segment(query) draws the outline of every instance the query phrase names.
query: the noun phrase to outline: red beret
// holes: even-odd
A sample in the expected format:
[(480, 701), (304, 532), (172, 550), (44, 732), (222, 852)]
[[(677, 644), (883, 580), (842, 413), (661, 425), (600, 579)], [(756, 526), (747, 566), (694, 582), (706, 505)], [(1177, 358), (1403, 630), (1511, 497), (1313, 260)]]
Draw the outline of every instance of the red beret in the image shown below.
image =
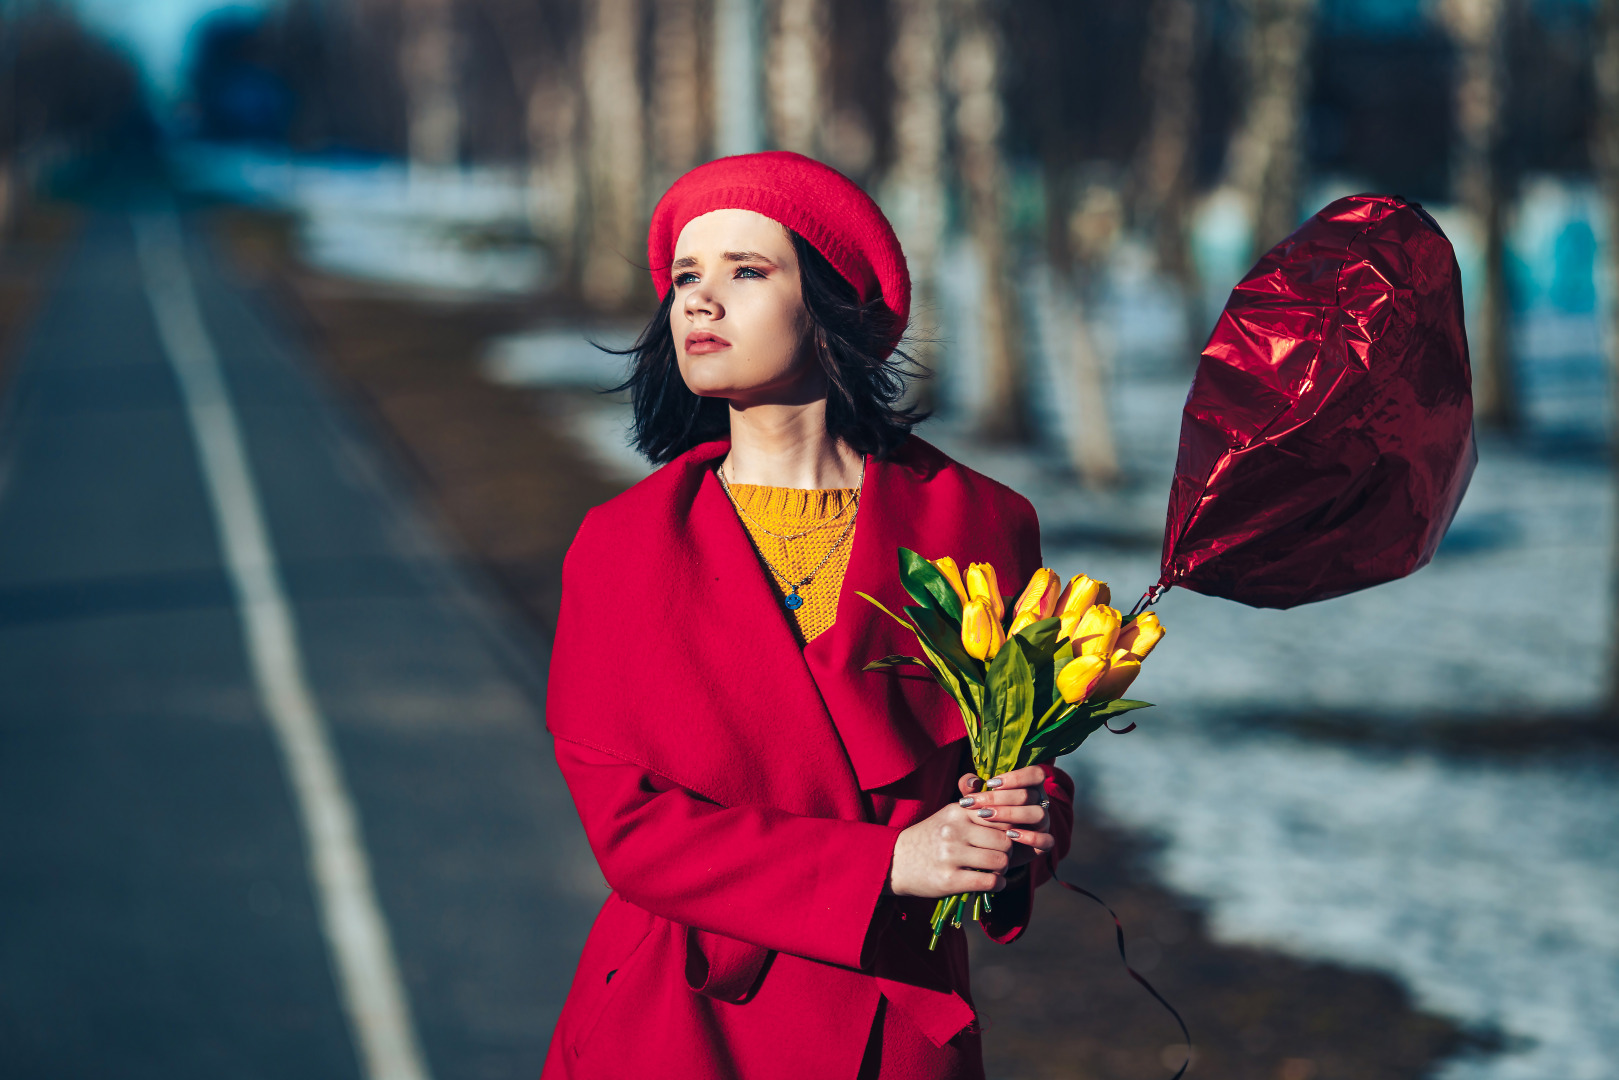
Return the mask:
[(910, 279), (901, 247), (886, 217), (874, 201), (852, 181), (827, 165), (793, 152), (771, 151), (720, 158), (695, 168), (677, 180), (661, 198), (653, 214), (647, 240), (652, 279), (661, 300), (672, 285), (670, 270), (677, 238), (686, 223), (713, 210), (744, 209), (761, 213), (804, 237), (854, 287), (863, 303), (879, 297), (897, 318), (897, 336), (907, 324), (910, 302)]

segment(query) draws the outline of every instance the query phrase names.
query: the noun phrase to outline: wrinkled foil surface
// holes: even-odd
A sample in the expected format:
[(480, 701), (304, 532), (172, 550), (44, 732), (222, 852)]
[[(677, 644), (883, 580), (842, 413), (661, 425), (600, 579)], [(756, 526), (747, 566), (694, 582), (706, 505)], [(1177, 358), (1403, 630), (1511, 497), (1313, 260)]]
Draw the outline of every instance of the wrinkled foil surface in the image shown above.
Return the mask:
[(1178, 461), (1169, 501), (1160, 583), (1261, 607), (1283, 608), (1334, 597), (1408, 575), (1430, 562), (1456, 511), (1475, 467), (1470, 371), (1459, 270), (1449, 240), (1420, 206), (1390, 195), (1355, 195), (1331, 203), (1263, 257), (1235, 288), (1203, 352), (1183, 412)]

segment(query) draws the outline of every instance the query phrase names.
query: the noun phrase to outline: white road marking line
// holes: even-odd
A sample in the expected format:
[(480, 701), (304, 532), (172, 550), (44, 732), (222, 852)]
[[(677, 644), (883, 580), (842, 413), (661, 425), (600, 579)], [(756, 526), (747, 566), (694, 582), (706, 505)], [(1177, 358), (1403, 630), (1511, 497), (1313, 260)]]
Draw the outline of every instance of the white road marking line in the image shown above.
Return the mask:
[(245, 448), (214, 346), (205, 327), (183, 251), (183, 237), (174, 211), (139, 216), (134, 220), (139, 260), (162, 345), (178, 378), (238, 606), (258, 696), (274, 732), (301, 821), (323, 929), (362, 1066), (367, 1080), (430, 1080), (384, 916), (377, 899), (357, 815), (323, 717), (306, 678), (291, 607), (284, 590)]

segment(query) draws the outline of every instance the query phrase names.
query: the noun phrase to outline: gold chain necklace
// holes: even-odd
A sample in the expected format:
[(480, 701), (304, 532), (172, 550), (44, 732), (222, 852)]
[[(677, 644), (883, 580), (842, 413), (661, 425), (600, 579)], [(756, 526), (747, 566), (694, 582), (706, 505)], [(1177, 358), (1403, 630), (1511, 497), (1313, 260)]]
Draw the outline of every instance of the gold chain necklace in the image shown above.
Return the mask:
[(786, 535), (775, 533), (760, 524), (739, 505), (725, 476), (723, 462), (716, 471), (722, 489), (738, 514), (763, 532), (781, 540), (799, 539), (829, 525), (850, 508), (854, 511), (842, 532), (820, 561), (806, 576), (796, 582), (780, 572), (755, 543), (756, 551), (768, 570), (790, 590), (783, 602), (788, 611), (797, 611), (805, 601), (798, 591), (808, 586), (852, 532), (858, 516), (858, 508), (865, 470), (865, 461), (863, 457), (861, 473), (854, 496), (831, 522), (819, 524), (798, 534)]

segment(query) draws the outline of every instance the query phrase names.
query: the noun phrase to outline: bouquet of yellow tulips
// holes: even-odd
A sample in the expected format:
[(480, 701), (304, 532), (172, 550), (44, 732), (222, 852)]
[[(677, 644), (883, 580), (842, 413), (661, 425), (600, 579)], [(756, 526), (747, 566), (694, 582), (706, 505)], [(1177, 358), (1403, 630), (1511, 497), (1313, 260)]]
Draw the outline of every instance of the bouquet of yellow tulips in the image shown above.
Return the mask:
[[(889, 656), (865, 665), (868, 671), (907, 665), (923, 666), (957, 701), (971, 746), (975, 771), (984, 779), (1069, 754), (1110, 718), (1151, 704), (1121, 697), (1140, 672), (1141, 664), (1165, 633), (1150, 610), (1127, 619), (1111, 606), (1108, 586), (1081, 573), (1064, 584), (1051, 569), (1039, 569), (1010, 608), (1001, 594), (993, 565), (970, 563), (964, 577), (952, 557), (929, 560), (904, 547), (898, 552), (901, 583), (916, 603), (897, 615), (866, 594), (859, 594), (914, 633), (925, 657)], [(947, 923), (958, 927), (967, 911), (975, 921), (991, 907), (989, 893), (968, 893), (939, 900), (932, 919), (932, 949)]]

